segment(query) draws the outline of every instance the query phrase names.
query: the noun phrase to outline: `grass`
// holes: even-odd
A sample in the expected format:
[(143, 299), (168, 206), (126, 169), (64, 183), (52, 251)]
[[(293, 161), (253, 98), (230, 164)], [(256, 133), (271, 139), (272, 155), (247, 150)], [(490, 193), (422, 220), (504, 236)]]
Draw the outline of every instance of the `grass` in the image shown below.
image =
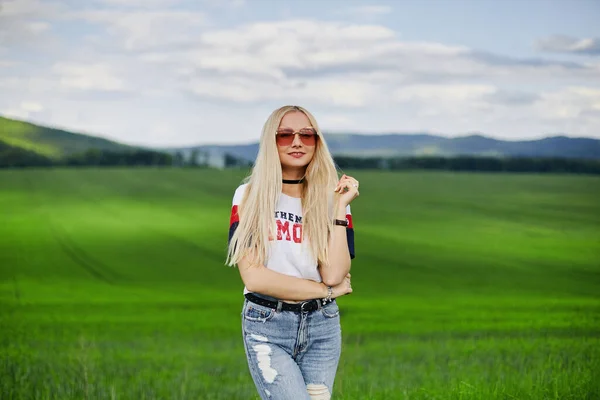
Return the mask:
[[(353, 204), (357, 257), (353, 262), (353, 295), (340, 299), (344, 348), (332, 397), (339, 399), (597, 399), (600, 393), (600, 178), (581, 176), (372, 172), (346, 171), (361, 180), (361, 195)], [(149, 169), (0, 170), (0, 399), (258, 399), (246, 365), (239, 327), (243, 286), (236, 270), (223, 266), (231, 198), (244, 171)]]

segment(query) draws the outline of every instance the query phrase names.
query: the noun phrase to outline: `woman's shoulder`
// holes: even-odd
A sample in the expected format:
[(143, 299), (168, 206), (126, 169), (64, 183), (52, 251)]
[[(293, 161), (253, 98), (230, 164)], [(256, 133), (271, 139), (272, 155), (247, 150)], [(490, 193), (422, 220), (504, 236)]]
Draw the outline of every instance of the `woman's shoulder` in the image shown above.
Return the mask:
[(243, 194), (248, 186), (250, 184), (248, 183), (243, 183), (238, 186), (235, 191), (236, 195), (238, 193)]
[(241, 201), (248, 185), (248, 183), (244, 183), (244, 184), (239, 185), (234, 192), (233, 201), (234, 204), (239, 204)]

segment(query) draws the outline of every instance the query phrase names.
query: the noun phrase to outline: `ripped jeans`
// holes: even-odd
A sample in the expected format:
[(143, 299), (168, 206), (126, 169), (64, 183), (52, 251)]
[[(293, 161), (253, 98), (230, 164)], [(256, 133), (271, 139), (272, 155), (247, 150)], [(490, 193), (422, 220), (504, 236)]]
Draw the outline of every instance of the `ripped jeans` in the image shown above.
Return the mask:
[(314, 311), (306, 313), (298, 313), (290, 311), (281, 311), (253, 303), (245, 299), (242, 314), (242, 328), (244, 344), (250, 372), (262, 400), (326, 400), (330, 399), (341, 351), (341, 330), (338, 304), (334, 301)]

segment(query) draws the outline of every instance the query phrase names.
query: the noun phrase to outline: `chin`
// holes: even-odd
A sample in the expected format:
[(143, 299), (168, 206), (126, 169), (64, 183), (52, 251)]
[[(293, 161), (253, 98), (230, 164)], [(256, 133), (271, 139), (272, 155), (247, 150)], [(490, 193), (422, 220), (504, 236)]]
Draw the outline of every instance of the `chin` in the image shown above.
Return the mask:
[(310, 162), (310, 160), (299, 159), (295, 159), (291, 160), (287, 159), (284, 166), (298, 168), (303, 167), (307, 167)]
[(287, 167), (296, 168), (303, 168), (307, 167), (309, 163), (301, 162), (297, 162), (295, 163), (290, 163), (286, 164)]

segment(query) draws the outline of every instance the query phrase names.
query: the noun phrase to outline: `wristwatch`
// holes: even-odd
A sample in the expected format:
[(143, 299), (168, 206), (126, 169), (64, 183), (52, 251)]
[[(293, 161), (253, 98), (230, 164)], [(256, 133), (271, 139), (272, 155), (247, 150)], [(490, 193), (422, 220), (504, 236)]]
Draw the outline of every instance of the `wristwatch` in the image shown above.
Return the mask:
[(347, 227), (348, 225), (348, 220), (346, 219), (342, 220), (338, 219), (334, 219), (334, 223), (335, 225), (339, 225)]

